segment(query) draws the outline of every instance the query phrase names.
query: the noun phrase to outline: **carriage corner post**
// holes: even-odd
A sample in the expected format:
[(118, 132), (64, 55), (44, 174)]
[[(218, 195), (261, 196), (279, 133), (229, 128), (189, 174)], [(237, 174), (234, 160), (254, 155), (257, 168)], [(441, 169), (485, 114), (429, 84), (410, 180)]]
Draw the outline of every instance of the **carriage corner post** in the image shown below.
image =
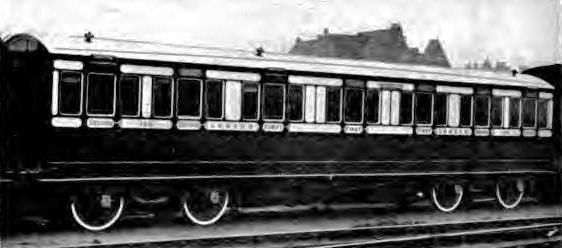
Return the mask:
[[(80, 228), (95, 232), (108, 230), (130, 213), (147, 208), (155, 212), (164, 205), (177, 210), (189, 221), (197, 225), (218, 224), (239, 206), (272, 203), (293, 205), (356, 189), (371, 192), (358, 202), (397, 202), (407, 205), (411, 198), (428, 200), (437, 210), (455, 215), (478, 192), (493, 198), (500, 208), (512, 209), (524, 204), (526, 198), (547, 199), (559, 198), (561, 174), (560, 129), (560, 74), (554, 82), (540, 77), (549, 73), (540, 70), (536, 77), (525, 73), (505, 76), (389, 63), (267, 54), (261, 49), (247, 52), (209, 49), (207, 56), (188, 46), (162, 44), (106, 38), (88, 32), (82, 36), (66, 37), (17, 34), (6, 39), (0, 75), (5, 88), (12, 97), (0, 99), (3, 138), (11, 157), (0, 173), (12, 182), (10, 187), (26, 206), (48, 205), (61, 210)], [(304, 191), (299, 196), (282, 194), (284, 189)]]

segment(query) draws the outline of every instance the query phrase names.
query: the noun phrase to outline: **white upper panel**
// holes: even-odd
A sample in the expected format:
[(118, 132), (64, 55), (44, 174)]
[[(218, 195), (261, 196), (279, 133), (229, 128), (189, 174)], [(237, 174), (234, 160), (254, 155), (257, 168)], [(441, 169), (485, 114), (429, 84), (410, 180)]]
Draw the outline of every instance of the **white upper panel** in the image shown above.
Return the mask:
[(55, 54), (90, 55), (94, 54), (99, 55), (115, 56), (121, 58), (155, 61), (189, 63), (252, 68), (261, 69), (271, 68), (298, 71), (325, 73), (379, 77), (414, 79), (449, 82), (520, 87), (539, 89), (553, 89), (553, 86), (542, 80), (532, 76), (520, 74), (514, 77), (509, 73), (504, 74), (493, 72), (489, 72), (460, 69), (452, 69), (418, 65), (393, 64), (380, 62), (330, 58), (320, 58), (271, 53), (265, 52), (262, 57), (256, 56), (253, 51), (231, 50), (212, 48), (205, 48), (192, 46), (127, 40), (94, 37), (90, 43), (85, 42), (83, 36), (47, 36), (43, 37), (37, 36), (45, 45), (50, 52)]

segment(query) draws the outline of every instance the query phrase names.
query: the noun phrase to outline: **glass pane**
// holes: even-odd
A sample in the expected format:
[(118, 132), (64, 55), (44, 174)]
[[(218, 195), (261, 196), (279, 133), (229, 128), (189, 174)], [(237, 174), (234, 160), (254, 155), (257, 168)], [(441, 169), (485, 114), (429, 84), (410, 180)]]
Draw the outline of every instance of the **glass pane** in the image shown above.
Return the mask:
[(258, 93), (258, 85), (259, 84), (255, 83), (243, 82), (242, 95), (243, 93), (242, 100), (242, 114), (244, 120), (258, 120), (258, 106), (259, 102)]
[(329, 122), (339, 122), (340, 120), (341, 110), (340, 112), (341, 106), (341, 88), (333, 87), (327, 87), (327, 99), (326, 106), (327, 104), (326, 117), (326, 121)]
[(345, 107), (344, 105), (345, 113), (345, 122), (362, 122), (362, 116), (363, 94), (363, 90), (354, 88), (347, 88), (345, 91)]
[(430, 93), (418, 93), (416, 96), (416, 104), (415, 108), (416, 122), (418, 124), (431, 124), (432, 118), (431, 114), (432, 102), (432, 94)]
[(264, 97), (263, 104), (264, 102), (263, 111), (264, 119), (273, 120), (283, 120), (283, 104), (284, 90), (283, 85), (265, 84), (264, 87)]
[(503, 98), (501, 97), (492, 97), (491, 108), (491, 122), (492, 126), (497, 127), (501, 127), (503, 122)]
[(200, 116), (201, 82), (195, 79), (178, 79), (177, 94), (177, 116), (187, 116), (198, 117)]
[(400, 124), (411, 124), (412, 122), (412, 103), (413, 93), (407, 92), (402, 92), (402, 94), (400, 100)]
[(121, 77), (120, 83), (119, 81), (120, 103), (121, 114), (125, 116), (138, 116), (140, 112), (139, 109), (139, 104), (140, 98), (139, 100), (140, 90), (140, 80), (138, 76), (125, 75)]
[(538, 123), (537, 123), (539, 128), (549, 128), (548, 119), (548, 101), (550, 100), (544, 99), (539, 99), (537, 102), (537, 112), (538, 116), (537, 119)]
[(157, 117), (167, 117), (171, 116), (172, 104), (171, 106), (172, 92), (172, 79), (163, 77), (155, 77), (153, 80), (153, 111), (153, 115)]
[(59, 86), (59, 110), (61, 114), (80, 114), (81, 106), (81, 73), (75, 72), (61, 72)]
[(461, 95), (460, 102), (460, 125), (463, 126), (469, 126), (471, 125), (472, 113), (472, 96), (468, 95)]
[(365, 107), (367, 122), (372, 123), (378, 123), (379, 121), (379, 99), (380, 95), (378, 90), (368, 90), (367, 93), (366, 105)]
[(532, 98), (524, 98), (522, 104), (522, 117), (523, 127), (535, 127), (536, 104), (536, 100)]
[(476, 96), (475, 99), (475, 103), (474, 118), (475, 126), (488, 126), (489, 124), (489, 107), (490, 101), (488, 96)]
[(521, 103), (520, 98), (510, 98), (510, 106), (509, 110), (510, 114), (510, 122), (509, 126), (512, 128), (519, 128), (520, 112), (520, 105)]
[(87, 109), (87, 113), (92, 114), (114, 114), (114, 98), (115, 90), (114, 86), (115, 82), (115, 76), (107, 74), (89, 74), (88, 77), (87, 90), (88, 98)]
[(222, 118), (223, 108), (223, 81), (218, 81), (212, 80), (214, 81), (207, 81), (206, 96), (206, 100), (207, 118)]
[(435, 95), (434, 110), (434, 124), (437, 125), (446, 125), (447, 123), (447, 95), (445, 94), (437, 94)]
[(288, 104), (287, 113), (288, 119), (292, 121), (302, 121), (303, 119), (303, 97), (304, 95), (303, 90), (303, 86), (297, 85), (289, 85), (288, 92)]

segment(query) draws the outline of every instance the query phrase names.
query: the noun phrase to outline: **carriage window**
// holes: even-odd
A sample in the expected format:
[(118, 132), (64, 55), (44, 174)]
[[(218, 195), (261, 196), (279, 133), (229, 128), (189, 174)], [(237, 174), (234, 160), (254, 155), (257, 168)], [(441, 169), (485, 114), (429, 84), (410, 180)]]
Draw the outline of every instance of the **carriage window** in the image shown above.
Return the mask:
[(536, 99), (532, 98), (524, 98), (522, 101), (522, 123), (523, 127), (535, 127), (536, 123)]
[(81, 113), (82, 97), (82, 74), (78, 72), (63, 71), (61, 74), (59, 84), (59, 110), (61, 114), (66, 115), (78, 115)]
[(345, 112), (345, 122), (352, 123), (361, 123), (363, 118), (363, 100), (364, 96), (363, 94), (363, 90), (358, 88), (345, 88), (345, 107), (344, 105)]
[(475, 98), (475, 102), (474, 106), (475, 110), (474, 117), (474, 121), (476, 126), (483, 126), (485, 127), (489, 125), (489, 114), (490, 98), (487, 96), (476, 96)]
[(140, 113), (140, 78), (137, 76), (125, 75), (121, 77), (119, 84), (120, 100), (119, 106), (120, 104), (121, 115), (126, 116), (138, 116)]
[(400, 124), (412, 124), (412, 117), (413, 97), (413, 93), (409, 92), (402, 92), (402, 94), (400, 100)]
[(263, 90), (264, 94), (263, 99), (263, 118), (267, 120), (283, 120), (284, 100), (284, 86), (279, 84), (265, 84)]
[(442, 126), (447, 124), (447, 95), (445, 94), (437, 94), (435, 95), (434, 110), (434, 124), (437, 125)]
[(503, 122), (503, 97), (492, 97), (491, 106), (491, 122), (492, 126), (497, 127), (501, 127)]
[(197, 79), (188, 79), (182, 78), (177, 81), (177, 115), (187, 117), (199, 117), (201, 113), (200, 114), (201, 102), (201, 81)]
[(537, 110), (538, 118), (537, 116), (538, 123), (538, 127), (543, 129), (547, 129), (551, 128), (550, 119), (549, 117), (550, 113), (549, 108), (550, 100), (546, 99), (539, 99), (537, 102)]
[(115, 83), (115, 76), (111, 74), (105, 74), (92, 73), (88, 74), (87, 89), (87, 113), (94, 115), (113, 115), (114, 111)]
[(461, 95), (460, 98), (460, 125), (463, 126), (469, 126), (471, 125), (472, 115), (472, 96), (468, 95)]
[(259, 91), (258, 84), (255, 82), (244, 82), (242, 90), (242, 116), (244, 120), (258, 120)]
[(415, 112), (416, 122), (417, 124), (421, 124), (430, 125), (432, 122), (432, 113), (433, 95), (430, 93), (418, 93), (415, 98), (416, 102), (415, 107)]
[(326, 121), (329, 122), (340, 122), (341, 116), (341, 88), (335, 87), (327, 87), (327, 93), (326, 98), (327, 96), (326, 107), (327, 107), (326, 112)]
[(153, 105), (153, 115), (156, 117), (170, 117), (172, 114), (172, 79), (165, 77), (154, 77), (153, 82), (153, 97), (152, 101)]
[(370, 89), (367, 92), (366, 106), (365, 107), (367, 122), (370, 123), (378, 123), (379, 121), (379, 115), (380, 97), (380, 93), (378, 90)]
[(212, 80), (207, 82), (206, 95), (206, 112), (207, 118), (222, 118), (223, 114), (223, 81)]
[(303, 119), (303, 108), (304, 100), (303, 102), (304, 96), (304, 87), (300, 85), (289, 85), (288, 88), (288, 97), (287, 112), (287, 116), (290, 121), (302, 121)]
[(510, 108), (509, 106), (510, 117), (509, 121), (510, 125), (508, 125), (512, 128), (518, 128), (520, 125), (520, 107), (521, 103), (520, 98), (509, 98), (510, 100), (509, 99)]

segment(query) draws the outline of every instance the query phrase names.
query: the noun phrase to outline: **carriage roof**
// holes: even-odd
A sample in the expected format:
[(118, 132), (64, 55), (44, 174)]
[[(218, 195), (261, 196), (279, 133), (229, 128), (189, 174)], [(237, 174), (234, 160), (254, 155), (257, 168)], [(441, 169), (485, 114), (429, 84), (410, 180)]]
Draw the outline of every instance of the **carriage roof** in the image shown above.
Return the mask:
[(174, 44), (95, 37), (89, 42), (85, 42), (84, 36), (65, 36), (49, 35), (39, 38), (50, 53), (57, 54), (84, 55), (102, 55), (113, 56), (121, 58), (167, 62), (174, 62), (247, 68), (252, 69), (270, 69), (309, 72), (372, 77), (399, 78), (414, 80), (427, 80), (439, 82), (452, 82), (460, 84), (476, 84), (505, 87), (522, 87), (536, 89), (553, 89), (552, 85), (540, 79), (530, 75), (518, 74), (514, 76), (510, 73), (504, 73), (458, 69), (444, 68), (416, 65), (388, 63), (359, 60), (310, 57), (265, 52), (262, 56), (256, 56), (253, 51), (200, 47)]

